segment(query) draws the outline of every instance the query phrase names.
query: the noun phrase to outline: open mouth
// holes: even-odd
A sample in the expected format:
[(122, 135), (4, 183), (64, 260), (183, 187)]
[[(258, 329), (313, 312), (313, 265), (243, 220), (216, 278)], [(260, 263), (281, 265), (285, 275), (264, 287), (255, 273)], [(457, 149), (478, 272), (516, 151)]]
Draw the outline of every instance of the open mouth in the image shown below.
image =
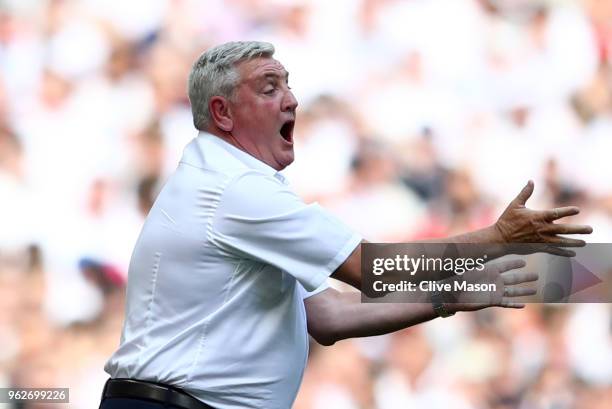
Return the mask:
[(280, 130), (280, 134), (284, 140), (290, 143), (294, 142), (293, 141), (293, 131), (295, 123), (295, 121), (293, 120), (289, 120), (283, 124)]

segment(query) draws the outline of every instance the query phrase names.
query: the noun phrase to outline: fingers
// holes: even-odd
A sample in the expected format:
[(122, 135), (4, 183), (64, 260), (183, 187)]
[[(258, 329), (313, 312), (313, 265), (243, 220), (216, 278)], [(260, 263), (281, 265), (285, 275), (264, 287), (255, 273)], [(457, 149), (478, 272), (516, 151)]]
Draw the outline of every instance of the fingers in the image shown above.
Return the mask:
[(577, 256), (575, 251), (565, 249), (551, 245), (542, 248), (542, 251), (549, 254), (564, 257), (573, 257)]
[(583, 240), (569, 238), (554, 236), (546, 238), (546, 242), (550, 244), (560, 245), (566, 247), (584, 247), (587, 243)]
[(517, 196), (514, 201), (516, 204), (525, 206), (527, 200), (530, 198), (534, 190), (534, 185), (533, 181), (529, 180), (527, 184), (521, 191)]
[(515, 272), (510, 272), (501, 274), (502, 279), (505, 286), (510, 285), (514, 285), (529, 282), (538, 281), (538, 274), (531, 272), (521, 272), (517, 271)]
[(518, 297), (529, 296), (537, 294), (537, 290), (535, 288), (521, 287), (504, 287), (503, 297)]
[(580, 211), (578, 207), (574, 206), (566, 206), (568, 207), (563, 207), (542, 211), (543, 218), (549, 221), (553, 221), (562, 218), (579, 214)]
[(522, 268), (526, 266), (526, 262), (521, 259), (510, 260), (501, 262), (494, 264), (492, 264), (489, 266), (499, 273), (502, 273), (511, 270), (518, 269)]
[(543, 242), (547, 237), (541, 234), (538, 239), (542, 242), (538, 243), (531, 243), (526, 246), (520, 248), (519, 252), (516, 254), (523, 254), (525, 255), (539, 253), (546, 253), (559, 256), (566, 257), (573, 257), (577, 254), (574, 251), (563, 248), (566, 246), (560, 245), (550, 244)]
[(504, 308), (509, 308), (520, 309), (525, 307), (525, 304), (523, 303), (516, 302), (510, 301), (506, 299), (502, 299), (502, 300), (498, 306)]
[(542, 230), (546, 233), (553, 234), (590, 234), (594, 231), (592, 227), (587, 225), (565, 224), (551, 224)]

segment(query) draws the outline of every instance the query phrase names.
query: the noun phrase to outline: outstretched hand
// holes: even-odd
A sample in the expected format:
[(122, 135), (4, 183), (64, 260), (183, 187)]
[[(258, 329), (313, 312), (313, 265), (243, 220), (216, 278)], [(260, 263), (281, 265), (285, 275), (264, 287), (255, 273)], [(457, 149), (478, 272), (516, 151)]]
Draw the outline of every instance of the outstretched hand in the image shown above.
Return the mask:
[[(522, 268), (526, 266), (525, 260), (515, 259), (487, 265), (483, 272), (473, 270), (469, 272), (470, 281), (485, 284), (495, 284), (495, 291), (484, 293), (477, 295), (467, 292), (459, 292), (456, 296), (456, 302), (447, 305), (447, 309), (454, 312), (463, 311), (474, 311), (490, 307), (517, 308), (523, 308), (525, 304), (514, 300), (515, 297), (521, 297), (534, 295), (538, 292), (533, 284), (524, 285), (538, 280), (538, 275), (532, 272), (514, 271), (509, 271)], [(483, 296), (486, 300), (482, 300)]]
[(494, 226), (496, 230), (500, 235), (504, 243), (541, 243), (564, 247), (580, 247), (586, 245), (583, 240), (559, 236), (561, 235), (582, 234), (590, 234), (594, 230), (589, 225), (559, 224), (554, 222), (565, 217), (576, 215), (580, 211), (578, 207), (570, 206), (538, 211), (530, 209), (525, 206), (527, 201), (531, 196), (534, 190), (534, 183), (530, 180), (515, 199), (511, 202), (497, 221)]

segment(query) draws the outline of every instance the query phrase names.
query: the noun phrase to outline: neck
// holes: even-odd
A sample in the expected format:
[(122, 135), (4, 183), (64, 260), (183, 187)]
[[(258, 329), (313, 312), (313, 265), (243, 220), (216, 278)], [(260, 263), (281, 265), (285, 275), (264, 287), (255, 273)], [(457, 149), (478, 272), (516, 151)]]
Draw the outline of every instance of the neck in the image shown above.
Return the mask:
[(209, 128), (204, 131), (208, 133), (216, 136), (239, 149), (248, 153), (244, 147), (240, 143), (232, 134), (230, 131), (224, 131), (218, 128), (211, 129)]
[(208, 129), (205, 131), (218, 137), (224, 141), (246, 153), (256, 158), (258, 157), (254, 155), (248, 150), (246, 148), (230, 131), (224, 131), (218, 128), (213, 129)]

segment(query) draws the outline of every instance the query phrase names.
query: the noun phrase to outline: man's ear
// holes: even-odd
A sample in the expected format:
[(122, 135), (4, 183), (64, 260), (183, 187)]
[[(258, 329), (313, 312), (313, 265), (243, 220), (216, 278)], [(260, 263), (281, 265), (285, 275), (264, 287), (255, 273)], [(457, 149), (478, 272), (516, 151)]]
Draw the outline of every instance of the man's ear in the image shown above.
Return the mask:
[(223, 97), (219, 96), (213, 96), (209, 101), (209, 111), (211, 114), (213, 124), (220, 129), (226, 132), (231, 132), (233, 128), (233, 121), (230, 114), (229, 109), (229, 103), (227, 99)]

